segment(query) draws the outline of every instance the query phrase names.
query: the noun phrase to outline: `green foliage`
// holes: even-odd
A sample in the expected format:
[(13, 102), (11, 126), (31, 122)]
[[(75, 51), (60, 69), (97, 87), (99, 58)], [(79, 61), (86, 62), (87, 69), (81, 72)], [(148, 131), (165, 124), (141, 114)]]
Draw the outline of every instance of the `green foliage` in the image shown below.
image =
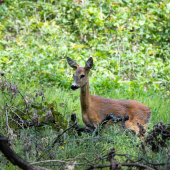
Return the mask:
[[(170, 81), (168, 73), (170, 69), (169, 46), (169, 29), (168, 25), (170, 20), (169, 9), (169, 1), (142, 1), (138, 0), (132, 1), (119, 1), (115, 2), (109, 1), (88, 1), (84, 4), (74, 1), (67, 0), (61, 1), (37, 1), (37, 3), (33, 1), (22, 1), (8, 1), (2, 4), (0, 8), (0, 63), (1, 69), (9, 74), (8, 76), (26, 82), (32, 81), (50, 85), (56, 85), (68, 88), (70, 81), (68, 74), (70, 71), (66, 63), (65, 57), (69, 56), (83, 64), (85, 60), (90, 56), (94, 57), (95, 66), (92, 71), (99, 77), (93, 87), (98, 88), (98, 84), (105, 85), (108, 89), (110, 84), (120, 81), (127, 86), (129, 80), (139, 82), (142, 87), (150, 85), (156, 90), (167, 90), (166, 83)], [(154, 85), (154, 82), (160, 81), (164, 83), (160, 85)], [(105, 84), (105, 79), (109, 83)]]
[[(34, 127), (19, 129), (17, 123), (13, 121), (9, 122), (12, 132), (7, 135), (12, 136), (13, 145), (17, 152), (22, 155), (28, 155), (24, 158), (31, 162), (35, 161), (36, 155), (35, 151), (37, 146), (43, 144), (45, 149), (49, 149), (48, 146), (59, 132), (69, 126), (69, 122), (71, 113), (77, 113), (79, 122), (83, 124), (81, 117), (81, 112), (79, 98), (79, 90), (73, 93), (70, 89), (73, 71), (66, 62), (67, 55), (75, 60), (80, 64), (84, 66), (86, 59), (92, 56), (95, 64), (90, 73), (90, 86), (91, 94), (96, 94), (105, 97), (120, 99), (135, 99), (151, 107), (152, 113), (150, 127), (155, 123), (161, 120), (166, 123), (169, 123), (169, 107), (170, 103), (169, 96), (169, 86), (170, 78), (169, 74), (170, 66), (170, 59), (169, 55), (170, 47), (170, 32), (169, 28), (170, 18), (170, 5), (169, 0), (161, 0), (157, 1), (147, 0), (119, 0), (115, 1), (107, 0), (83, 1), (86, 3), (76, 0), (42, 0), (36, 1), (32, 0), (28, 1), (24, 0), (6, 0), (0, 7), (0, 71), (5, 73), (6, 78), (13, 84), (18, 84), (21, 94), (26, 95), (29, 100), (34, 99), (30, 104), (30, 113), (31, 117), (22, 114), (20, 110), (26, 113), (26, 107), (25, 102), (21, 96), (14, 97), (10, 103), (12, 93), (8, 94), (7, 88), (2, 93), (0, 99), (0, 123), (1, 133), (7, 134), (5, 108), (6, 102), (8, 105), (8, 115), (10, 119), (14, 119), (16, 115), (12, 111), (18, 114), (22, 119), (30, 121), (35, 118), (35, 111), (41, 123), (46, 121), (46, 111), (54, 113), (54, 119), (48, 120), (48, 124), (36, 129)], [(107, 130), (105, 135), (111, 135), (100, 141), (77, 141), (62, 143), (64, 141), (69, 141), (80, 137), (66, 134), (57, 145), (54, 150), (56, 155), (55, 159), (65, 159), (89, 152), (92, 154), (87, 158), (90, 160), (94, 159), (94, 153), (99, 156), (109, 153), (109, 148), (114, 145), (118, 153), (128, 153), (134, 155), (139, 155), (136, 151), (136, 142), (124, 135), (118, 136), (112, 135), (114, 131)], [(166, 150), (161, 150), (159, 154), (154, 154), (149, 149), (148, 154), (156, 163), (163, 162), (165, 159)], [(32, 150), (27, 152), (22, 150), (23, 142), (28, 138), (31, 140)], [(45, 99), (42, 101), (40, 96), (36, 98), (34, 94), (40, 90), (44, 91)], [(39, 149), (44, 159), (48, 158), (49, 152)], [(15, 169), (10, 163), (5, 165), (5, 169)], [(85, 134), (80, 138), (82, 139), (91, 137)], [(106, 142), (113, 137), (113, 143)], [(55, 127), (51, 122), (55, 120)], [(119, 130), (115, 128), (115, 133)], [(164, 157), (159, 156), (163, 153)]]

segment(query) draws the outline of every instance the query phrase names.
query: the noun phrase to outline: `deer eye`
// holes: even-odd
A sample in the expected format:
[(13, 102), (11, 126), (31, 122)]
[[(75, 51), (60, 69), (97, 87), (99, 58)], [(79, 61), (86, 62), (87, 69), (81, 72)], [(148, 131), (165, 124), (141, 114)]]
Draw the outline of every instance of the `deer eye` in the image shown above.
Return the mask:
[(86, 77), (85, 76), (85, 75), (81, 75), (80, 78)]

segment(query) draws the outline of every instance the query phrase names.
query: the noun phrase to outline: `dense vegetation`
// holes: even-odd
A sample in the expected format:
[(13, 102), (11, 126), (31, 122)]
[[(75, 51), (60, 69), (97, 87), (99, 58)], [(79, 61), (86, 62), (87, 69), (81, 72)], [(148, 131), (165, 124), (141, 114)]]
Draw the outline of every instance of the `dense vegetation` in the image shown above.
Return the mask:
[[(115, 133), (108, 131), (105, 135), (104, 140), (94, 140), (66, 142), (75, 139), (92, 138), (85, 134), (81, 137), (73, 136), (71, 131), (62, 138), (65, 143), (58, 143), (55, 148), (55, 152), (48, 150), (50, 154), (44, 152), (58, 133), (69, 126), (71, 113), (76, 113), (78, 118), (78, 123), (82, 124), (81, 113), (79, 98), (79, 91), (73, 92), (70, 88), (73, 79), (72, 77), (73, 71), (68, 65), (66, 61), (66, 56), (68, 56), (84, 66), (86, 60), (91, 56), (94, 61), (94, 66), (90, 74), (90, 87), (91, 93), (105, 97), (120, 99), (135, 99), (151, 107), (153, 113), (151, 118), (150, 127), (159, 121), (166, 123), (170, 123), (170, 101), (169, 97), (170, 93), (170, 9), (170, 4), (169, 0), (100, 0), (91, 1), (87, 0), (82, 1), (78, 0), (37, 0), (6, 0), (0, 2), (0, 66), (1, 76), (0, 83), (1, 87), (0, 106), (0, 119), (1, 133), (10, 137), (12, 146), (18, 154), (30, 162), (37, 161), (41, 155), (42, 160), (51, 159), (57, 159), (64, 160), (68, 158), (81, 157), (86, 157), (90, 160), (95, 158), (94, 154), (100, 156), (109, 153), (111, 145), (116, 149), (118, 153), (128, 153), (135, 156), (144, 157), (158, 163), (167, 161), (166, 158), (167, 146), (155, 153), (148, 149), (147, 153), (137, 153), (136, 146), (140, 139), (135, 140), (124, 134), (120, 135), (114, 135), (120, 130), (115, 126)], [(40, 122), (45, 120), (48, 109), (48, 114), (55, 114), (55, 126), (51, 123), (38, 127), (22, 127), (22, 130), (17, 127), (17, 123), (13, 121), (9, 122), (9, 126), (7, 126), (7, 114), (10, 121), (15, 119), (17, 114), (24, 120), (30, 121), (37, 118)], [(3, 168), (8, 169), (16, 169), (11, 163), (2, 164)], [(32, 143), (32, 149), (28, 150), (23, 149), (25, 146), (23, 141), (27, 144)], [(29, 114), (23, 115), (20, 111), (27, 112), (29, 109)], [(113, 138), (112, 142), (108, 143), (107, 139)], [(53, 165), (54, 167), (63, 165), (58, 163)], [(119, 158), (118, 161), (125, 161), (125, 158)], [(79, 159), (80, 164), (85, 160)], [(43, 148), (36, 149), (41, 145)], [(92, 155), (84, 154), (89, 152)]]

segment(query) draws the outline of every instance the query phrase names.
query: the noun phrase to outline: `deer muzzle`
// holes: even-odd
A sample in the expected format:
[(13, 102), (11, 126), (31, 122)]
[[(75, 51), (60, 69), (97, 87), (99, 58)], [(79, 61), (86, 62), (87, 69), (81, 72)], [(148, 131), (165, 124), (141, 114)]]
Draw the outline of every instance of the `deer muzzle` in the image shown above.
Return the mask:
[(71, 89), (74, 90), (78, 89), (79, 87), (75, 85), (71, 85)]

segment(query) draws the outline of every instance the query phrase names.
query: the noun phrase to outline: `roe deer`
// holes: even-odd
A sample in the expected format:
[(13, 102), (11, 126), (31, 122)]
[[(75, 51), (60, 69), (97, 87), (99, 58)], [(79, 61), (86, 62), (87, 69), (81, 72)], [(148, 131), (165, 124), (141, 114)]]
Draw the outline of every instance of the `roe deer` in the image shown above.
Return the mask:
[(137, 101), (133, 100), (122, 100), (106, 98), (99, 96), (94, 95), (90, 95), (89, 84), (89, 80), (88, 76), (89, 72), (93, 65), (93, 60), (91, 56), (86, 62), (85, 67), (82, 67), (73, 60), (71, 58), (67, 57), (67, 61), (70, 66), (75, 69), (76, 69), (75, 73), (73, 74), (74, 78), (74, 81), (72, 85), (71, 84), (71, 89), (74, 90), (81, 88), (80, 97), (81, 106), (82, 118), (85, 125), (94, 129), (98, 126), (105, 117), (107, 114), (112, 113), (117, 117), (119, 118), (123, 116), (128, 115), (130, 119), (125, 122), (125, 126), (128, 128), (129, 127), (137, 132), (139, 131), (137, 124), (137, 122), (139, 122), (143, 125), (149, 122), (151, 113), (151, 109), (147, 106)]

